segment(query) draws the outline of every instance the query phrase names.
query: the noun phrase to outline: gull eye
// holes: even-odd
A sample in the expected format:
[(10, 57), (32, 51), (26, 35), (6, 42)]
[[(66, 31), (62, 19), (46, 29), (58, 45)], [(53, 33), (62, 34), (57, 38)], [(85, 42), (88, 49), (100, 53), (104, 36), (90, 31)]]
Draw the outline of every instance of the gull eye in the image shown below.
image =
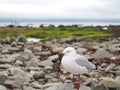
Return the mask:
[(67, 51), (68, 54), (70, 51)]

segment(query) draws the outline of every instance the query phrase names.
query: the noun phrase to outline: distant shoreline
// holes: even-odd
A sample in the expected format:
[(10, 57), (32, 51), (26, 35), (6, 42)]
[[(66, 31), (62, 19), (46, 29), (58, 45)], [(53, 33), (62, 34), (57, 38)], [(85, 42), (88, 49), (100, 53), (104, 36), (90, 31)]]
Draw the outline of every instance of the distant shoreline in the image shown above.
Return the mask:
[(38, 27), (42, 24), (47, 26), (51, 24), (55, 26), (63, 25), (67, 26), (68, 25), (73, 25), (77, 24), (75, 25), (88, 26), (99, 26), (97, 25), (102, 26), (116, 25), (120, 25), (120, 22), (32, 22), (28, 21), (30, 22), (0, 22), (0, 26), (4, 26), (4, 27), (8, 25), (12, 25), (19, 26), (17, 25), (24, 26), (29, 26), (34, 27)]

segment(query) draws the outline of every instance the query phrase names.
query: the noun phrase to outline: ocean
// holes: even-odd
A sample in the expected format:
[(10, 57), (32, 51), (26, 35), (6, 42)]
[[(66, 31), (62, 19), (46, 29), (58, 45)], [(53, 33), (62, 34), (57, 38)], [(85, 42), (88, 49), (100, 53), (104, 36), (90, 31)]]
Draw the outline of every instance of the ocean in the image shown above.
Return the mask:
[(120, 22), (115, 22), (117, 23), (113, 22), (114, 23), (110, 22), (0, 22), (0, 25), (1, 27), (11, 25), (19, 26), (17, 25), (26, 26), (38, 27), (42, 24), (46, 25), (46, 26), (50, 24), (57, 26), (62, 25), (66, 25), (64, 26), (69, 25), (76, 25), (74, 24), (85, 26), (95, 26), (99, 25), (102, 26), (115, 25), (120, 25)]

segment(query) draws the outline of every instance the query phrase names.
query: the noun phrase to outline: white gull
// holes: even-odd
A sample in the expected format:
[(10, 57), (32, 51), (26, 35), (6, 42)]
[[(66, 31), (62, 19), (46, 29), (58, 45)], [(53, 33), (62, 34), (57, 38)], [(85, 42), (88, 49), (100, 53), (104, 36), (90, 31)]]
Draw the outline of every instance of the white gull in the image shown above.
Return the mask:
[(75, 49), (72, 47), (68, 47), (66, 48), (65, 48), (63, 52), (64, 54), (62, 58), (62, 61), (61, 61), (63, 68), (72, 74), (73, 74), (73, 82), (74, 80), (74, 75), (79, 75), (78, 81), (79, 83), (77, 83), (77, 87), (75, 86), (78, 90), (79, 90), (80, 87), (80, 74), (88, 73), (89, 70), (94, 69), (95, 69), (95, 65), (87, 60), (87, 58), (76, 53)]
[(88, 73), (89, 70), (94, 69), (95, 69), (95, 65), (87, 60), (87, 58), (81, 55), (77, 54), (74, 48), (72, 47), (68, 47), (66, 48), (65, 48), (63, 52), (64, 54), (63, 58), (62, 59), (62, 66), (69, 72), (76, 75), (87, 73)]

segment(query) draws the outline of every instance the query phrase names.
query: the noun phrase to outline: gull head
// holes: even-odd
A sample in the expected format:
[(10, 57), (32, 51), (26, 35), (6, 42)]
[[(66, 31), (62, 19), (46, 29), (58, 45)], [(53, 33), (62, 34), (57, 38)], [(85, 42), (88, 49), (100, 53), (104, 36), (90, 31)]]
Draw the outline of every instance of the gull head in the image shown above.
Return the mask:
[(76, 54), (76, 52), (74, 48), (72, 47), (68, 47), (64, 49), (62, 53), (65, 55), (74, 54)]

